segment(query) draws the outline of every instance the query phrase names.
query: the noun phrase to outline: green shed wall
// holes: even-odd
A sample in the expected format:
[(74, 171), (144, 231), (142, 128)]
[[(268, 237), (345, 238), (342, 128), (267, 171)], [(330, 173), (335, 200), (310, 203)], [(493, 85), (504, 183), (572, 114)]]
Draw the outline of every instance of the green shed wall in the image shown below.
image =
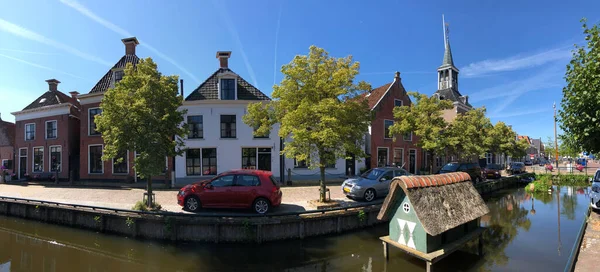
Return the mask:
[[(401, 192), (393, 206), (395, 208), (395, 212), (389, 224), (389, 237), (393, 240), (405, 245), (409, 246), (409, 242), (411, 235), (409, 228), (408, 223), (404, 223), (404, 236), (402, 240), (399, 239), (401, 230), (398, 219), (408, 222), (415, 223), (415, 226), (412, 233), (412, 239), (415, 249), (422, 252), (427, 252), (427, 234), (424, 230), (413, 209), (412, 204), (403, 192)], [(403, 203), (408, 203), (410, 208), (408, 213), (404, 212), (403, 207)], [(404, 240), (404, 243), (400, 242)]]

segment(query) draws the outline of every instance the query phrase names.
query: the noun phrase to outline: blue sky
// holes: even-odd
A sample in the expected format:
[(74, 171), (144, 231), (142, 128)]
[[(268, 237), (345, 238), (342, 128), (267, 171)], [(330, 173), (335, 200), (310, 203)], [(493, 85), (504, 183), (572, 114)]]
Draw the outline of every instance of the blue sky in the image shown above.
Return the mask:
[(124, 1), (25, 0), (21, 1), (3, 1), (0, 14), (0, 112), (4, 120), (15, 120), (10, 112), (19, 111), (48, 89), (45, 79), (54, 78), (60, 79), (59, 91), (87, 93), (104, 74), (125, 53), (121, 38), (135, 36), (141, 41), (136, 54), (141, 57), (153, 57), (163, 74), (178, 74), (184, 81), (187, 94), (218, 68), (215, 51), (231, 50), (230, 68), (269, 95), (273, 85), (281, 80), (280, 67), (299, 54), (306, 54), (310, 45), (322, 47), (338, 58), (352, 54), (361, 64), (360, 80), (366, 80), (375, 88), (391, 81), (395, 71), (400, 71), (405, 89), (431, 94), (436, 90), (436, 69), (442, 63), (443, 49), (442, 13), (450, 27), (450, 39), (455, 65), (460, 69), (459, 89), (476, 107), (485, 106), (493, 122), (501, 120), (511, 125), (520, 134), (544, 138), (553, 134), (552, 102), (560, 102), (564, 73), (574, 43), (582, 44), (583, 37), (579, 20), (584, 16), (592, 23), (600, 21), (600, 1), (516, 1), (512, 0), (500, 1), (327, 1)]

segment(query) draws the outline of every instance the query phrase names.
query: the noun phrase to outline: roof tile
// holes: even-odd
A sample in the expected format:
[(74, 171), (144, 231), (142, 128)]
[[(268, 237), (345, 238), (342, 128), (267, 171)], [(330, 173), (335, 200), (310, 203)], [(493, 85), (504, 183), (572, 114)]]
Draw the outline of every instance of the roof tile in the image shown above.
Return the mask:
[(219, 100), (218, 93), (218, 82), (219, 74), (227, 72), (234, 73), (237, 77), (237, 96), (238, 100), (271, 100), (270, 98), (248, 82), (231, 70), (227, 68), (220, 68), (203, 82), (202, 84), (186, 97), (185, 101), (204, 100)]
[(450, 173), (436, 175), (420, 176), (403, 176), (399, 177), (401, 183), (408, 189), (412, 189), (430, 187), (437, 186), (450, 185), (448, 184), (458, 183), (471, 180), (470, 176), (466, 173), (462, 172), (456, 172)]
[(111, 87), (113, 73), (112, 69), (121, 68), (125, 68), (127, 63), (131, 63), (136, 66), (140, 59), (135, 55), (124, 55), (98, 82), (91, 90), (89, 93), (101, 93), (106, 91)]

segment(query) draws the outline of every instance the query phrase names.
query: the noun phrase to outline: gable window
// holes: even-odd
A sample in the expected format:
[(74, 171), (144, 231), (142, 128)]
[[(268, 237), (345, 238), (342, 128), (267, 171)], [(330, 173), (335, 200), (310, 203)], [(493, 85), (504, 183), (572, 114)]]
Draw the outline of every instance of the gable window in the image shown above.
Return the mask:
[(399, 99), (394, 99), (394, 105), (395, 107), (399, 107), (403, 106), (403, 101)]
[(262, 170), (271, 171), (271, 148), (242, 148), (242, 169), (255, 169)]
[(62, 149), (61, 146), (50, 146), (50, 171), (53, 172), (61, 172), (62, 167), (62, 158), (61, 154)]
[(406, 141), (412, 141), (412, 132), (410, 132), (403, 135), (403, 140)]
[(220, 88), (221, 100), (235, 100), (235, 79), (220, 79)]
[(57, 137), (57, 121), (48, 121), (44, 124), (46, 124), (46, 139), (56, 139)]
[(236, 115), (221, 115), (221, 138), (236, 138)]
[(33, 123), (29, 123), (31, 124), (25, 124), (25, 140), (30, 141), (35, 140), (35, 124)]
[(95, 123), (95, 116), (101, 114), (102, 110), (99, 108), (92, 108), (94, 109), (89, 109), (89, 135), (100, 135), (100, 133), (101, 132), (97, 131), (97, 127)]
[(34, 147), (33, 150), (33, 172), (43, 172), (44, 170), (43, 166), (44, 154), (44, 148), (42, 147)]
[(202, 114), (197, 116), (188, 116), (187, 119), (189, 131), (188, 138), (191, 139), (199, 139), (203, 138), (203, 118)]
[[(113, 174), (127, 174), (128, 172), (128, 152), (126, 151), (124, 152), (119, 152), (116, 157), (117, 158), (113, 158)], [(118, 162), (119, 158), (120, 160), (122, 158), (122, 162)]]
[(101, 157), (102, 157), (103, 147), (102, 145), (91, 145), (87, 148), (89, 148), (88, 157), (88, 161), (89, 173), (92, 174), (102, 174), (103, 172), (103, 163)]
[(116, 83), (120, 82), (122, 79), (124, 75), (124, 71), (122, 70), (118, 70), (120, 71), (114, 71), (114, 83), (116, 86)]
[(393, 124), (393, 121), (391, 120), (384, 120), (384, 138), (386, 139), (390, 139), (393, 137), (391, 136), (390, 135), (390, 128)]

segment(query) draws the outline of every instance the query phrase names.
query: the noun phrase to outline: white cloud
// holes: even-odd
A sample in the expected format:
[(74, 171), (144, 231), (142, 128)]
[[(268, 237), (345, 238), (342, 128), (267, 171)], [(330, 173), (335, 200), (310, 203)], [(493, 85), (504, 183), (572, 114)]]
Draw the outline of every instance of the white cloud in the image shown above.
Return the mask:
[[(72, 0), (60, 0), (60, 2), (74, 9), (83, 15), (89, 18), (114, 32), (124, 37), (130, 37), (134, 36), (126, 30), (100, 17), (91, 11), (87, 8), (76, 1)], [(199, 84), (200, 80), (196, 76), (174, 60), (158, 50), (149, 44), (144, 42), (139, 38), (140, 45), (147, 48), (156, 55), (161, 58), (167, 61), (186, 74), (195, 81)]]
[(19, 62), (35, 67), (42, 69), (48, 70), (54, 72), (64, 74), (72, 77), (82, 79), (86, 79), (79, 76), (66, 72), (48, 67), (34, 63), (21, 59), (6, 55), (2, 54), (0, 54), (0, 56), (6, 58)]
[(104, 60), (92, 55), (90, 55), (72, 47), (62, 43), (55, 41), (44, 36), (22, 27), (2, 19), (0, 19), (0, 30), (4, 31), (23, 38), (35, 41), (60, 49), (69, 53), (88, 60), (107, 66), (112, 66), (112, 64)]
[(569, 59), (571, 55), (570, 47), (561, 47), (530, 55), (518, 55), (504, 59), (494, 60), (485, 60), (478, 62), (472, 63), (461, 69), (461, 74), (466, 77), (474, 77), (486, 75), (494, 73), (519, 70), (539, 66), (556, 61)]
[(30, 54), (41, 55), (55, 55), (57, 54), (41, 52), (30, 51), (14, 49), (6, 48), (0, 48), (0, 51), (4, 51), (20, 53)]

